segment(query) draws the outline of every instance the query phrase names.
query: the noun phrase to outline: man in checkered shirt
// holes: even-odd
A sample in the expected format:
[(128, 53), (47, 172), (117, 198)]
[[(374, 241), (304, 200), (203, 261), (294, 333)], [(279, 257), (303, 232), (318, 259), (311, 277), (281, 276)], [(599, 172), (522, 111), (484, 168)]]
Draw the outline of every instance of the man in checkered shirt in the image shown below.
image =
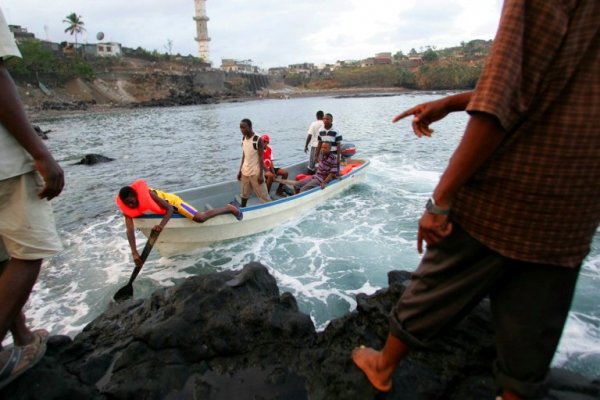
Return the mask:
[(600, 220), (600, 131), (594, 118), (600, 113), (600, 1), (594, 0), (505, 0), (499, 27), (485, 67), (475, 90), (416, 106), (398, 115), (393, 122), (413, 114), (413, 129), (418, 136), (433, 134), (428, 125), (445, 117), (449, 112), (466, 110), (470, 116), (464, 135), (432, 195), (420, 220), (417, 241), (419, 252), (424, 240), (428, 248), (409, 285), (390, 316), (390, 333), (382, 351), (365, 348), (354, 349), (352, 358), (374, 386), (381, 391), (390, 391), (393, 372), (410, 347), (424, 346), (465, 315), (486, 296), (490, 297), (498, 357), (495, 366), (498, 387), (503, 399), (536, 399), (544, 396), (546, 376), (568, 314), (581, 264), (588, 252)]

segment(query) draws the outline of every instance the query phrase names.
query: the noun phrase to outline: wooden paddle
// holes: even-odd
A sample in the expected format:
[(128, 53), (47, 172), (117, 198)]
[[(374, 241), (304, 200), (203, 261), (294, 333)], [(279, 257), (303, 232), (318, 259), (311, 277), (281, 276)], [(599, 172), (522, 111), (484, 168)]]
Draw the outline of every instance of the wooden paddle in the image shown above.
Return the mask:
[(133, 295), (133, 288), (132, 284), (135, 279), (139, 273), (160, 233), (153, 230), (150, 235), (149, 239), (146, 243), (141, 255), (142, 265), (135, 267), (130, 278), (128, 283), (117, 291), (113, 297), (114, 301), (120, 301), (131, 298)]

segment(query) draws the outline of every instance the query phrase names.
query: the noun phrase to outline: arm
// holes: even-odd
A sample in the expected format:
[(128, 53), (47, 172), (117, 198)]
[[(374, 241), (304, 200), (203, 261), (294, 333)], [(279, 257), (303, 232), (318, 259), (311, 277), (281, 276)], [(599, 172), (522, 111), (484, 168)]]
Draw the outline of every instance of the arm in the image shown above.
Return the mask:
[(318, 162), (321, 149), (322, 145), (322, 142), (320, 138), (319, 137), (317, 148), (315, 152), (314, 159), (315, 164)]
[(137, 250), (135, 234), (133, 221), (131, 217), (125, 216), (125, 221), (127, 238), (132, 252), (133, 261), (137, 267), (142, 267), (142, 261), (140, 255)]
[(153, 229), (153, 231), (161, 232), (165, 225), (169, 221), (173, 214), (174, 210), (173, 206), (166, 201), (156, 195), (155, 191), (149, 190), (150, 194), (153, 200), (158, 204), (164, 209), (167, 210), (159, 225), (156, 225)]
[(458, 111), (464, 111), (469, 103), (471, 97), (472, 91), (446, 97), (429, 102), (420, 104), (407, 110), (393, 118), (392, 122), (396, 122), (410, 115), (413, 115), (412, 126), (414, 132), (418, 137), (425, 136), (430, 137), (433, 132), (429, 127), (430, 124), (444, 118), (448, 113)]
[(308, 147), (310, 142), (312, 138), (312, 136), (309, 130), (309, 134), (307, 136), (305, 144), (304, 152), (307, 153), (308, 151)]
[[(447, 167), (434, 191), (432, 196), (437, 205), (442, 208), (450, 208), (452, 199), (459, 190), (479, 169), (494, 153), (505, 137), (506, 133), (496, 118), (492, 114), (474, 113), (469, 120), (463, 137), (451, 158)], [(451, 232), (452, 226), (447, 216), (431, 214), (425, 211), (420, 220), (417, 241), (418, 252), (422, 252), (422, 244), (423, 240), (429, 245), (437, 243)]]
[(260, 170), (258, 178), (258, 183), (261, 184), (264, 182), (264, 173), (266, 169), (265, 168), (263, 160), (264, 150), (264, 144), (261, 137), (260, 139), (259, 137), (258, 144), (258, 150), (259, 162)]
[(240, 166), (237, 176), (237, 180), (241, 180), (241, 171), (244, 161), (245, 157), (245, 153), (243, 151), (242, 156)]
[(24, 109), (17, 92), (16, 87), (2, 60), (0, 60), (0, 100), (0, 122), (7, 130), (29, 154), (33, 157), (36, 169), (43, 177), (45, 184), (38, 196), (49, 200), (59, 195), (64, 187), (64, 173), (62, 169), (52, 156), (40, 138), (33, 129), (25, 114)]
[(323, 182), (321, 182), (321, 189), (324, 189), (327, 184), (334, 179), (335, 179), (336, 175), (335, 170), (334, 172), (330, 172)]
[(337, 154), (336, 153), (337, 158), (337, 162), (336, 171), (337, 176), (341, 175), (340, 174), (341, 157), (342, 149), (342, 144), (341, 140), (336, 142)]

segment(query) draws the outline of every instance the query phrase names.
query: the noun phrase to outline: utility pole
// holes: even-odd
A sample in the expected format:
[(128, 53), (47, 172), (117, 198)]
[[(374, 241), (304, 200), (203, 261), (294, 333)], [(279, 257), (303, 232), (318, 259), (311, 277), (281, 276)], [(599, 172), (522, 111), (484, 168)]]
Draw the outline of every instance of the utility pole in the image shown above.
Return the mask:
[(209, 19), (206, 14), (206, 0), (194, 0), (195, 4), (195, 15), (193, 19), (196, 23), (197, 36), (195, 39), (198, 43), (199, 53), (199, 57), (203, 59), (205, 62), (210, 63), (208, 46), (211, 39), (208, 35), (207, 23)]

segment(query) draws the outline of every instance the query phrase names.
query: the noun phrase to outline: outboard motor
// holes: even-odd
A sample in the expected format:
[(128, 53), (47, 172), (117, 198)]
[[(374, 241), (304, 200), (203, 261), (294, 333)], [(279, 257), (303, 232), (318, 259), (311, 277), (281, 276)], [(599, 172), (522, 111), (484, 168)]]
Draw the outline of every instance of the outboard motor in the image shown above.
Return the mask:
[(345, 160), (354, 156), (356, 152), (356, 146), (352, 143), (347, 143), (343, 142), (341, 148), (341, 154), (342, 160)]

